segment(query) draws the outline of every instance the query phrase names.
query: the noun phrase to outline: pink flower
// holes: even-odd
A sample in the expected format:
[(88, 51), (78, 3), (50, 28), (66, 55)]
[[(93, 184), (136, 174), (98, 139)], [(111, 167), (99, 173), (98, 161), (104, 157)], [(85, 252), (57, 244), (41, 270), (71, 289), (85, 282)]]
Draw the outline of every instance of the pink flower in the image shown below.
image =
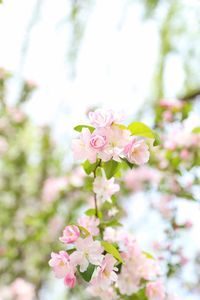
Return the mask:
[(78, 224), (88, 230), (89, 233), (93, 236), (97, 236), (99, 233), (99, 228), (98, 228), (100, 221), (99, 223), (99, 219), (93, 216), (91, 217), (87, 216), (83, 216), (78, 219)]
[(160, 105), (162, 108), (173, 109), (180, 109), (182, 108), (184, 103), (181, 101), (177, 99), (164, 99), (160, 101)]
[(76, 278), (74, 272), (74, 267), (70, 260), (70, 257), (67, 252), (63, 251), (60, 251), (59, 254), (52, 252), (51, 254), (51, 258), (49, 262), (49, 264), (53, 269), (54, 275), (55, 273), (56, 278), (64, 278), (64, 284), (72, 288), (75, 286), (76, 282)]
[(104, 136), (98, 135), (98, 134), (96, 135), (92, 135), (90, 140), (90, 144), (92, 148), (97, 149), (102, 149), (106, 144), (106, 137)]
[(91, 124), (95, 126), (97, 128), (109, 127), (114, 121), (114, 115), (112, 111), (110, 110), (98, 109), (93, 112), (89, 112), (89, 118), (91, 122)]
[(164, 300), (165, 298), (165, 294), (164, 287), (161, 281), (159, 280), (156, 281), (147, 283), (146, 288), (146, 294), (149, 300)]
[(51, 254), (51, 258), (49, 262), (50, 267), (52, 267), (55, 274), (56, 278), (64, 278), (68, 272), (70, 268), (69, 261), (69, 257), (68, 253), (64, 251), (60, 251), (59, 254), (52, 252)]
[(100, 265), (103, 258), (102, 251), (103, 253), (103, 249), (99, 241), (94, 241), (92, 237), (93, 236), (90, 236), (84, 239), (80, 238), (75, 242), (75, 246), (77, 250), (70, 255), (71, 262), (74, 267), (78, 265), (80, 266), (80, 271), (84, 273), (87, 269), (89, 264), (90, 263), (94, 265)]
[(61, 177), (55, 178), (51, 177), (46, 179), (43, 187), (42, 198), (44, 201), (45, 202), (51, 202), (57, 198), (59, 192), (67, 188), (68, 181), (66, 177)]
[(78, 227), (74, 225), (69, 225), (68, 227), (67, 225), (63, 231), (63, 236), (59, 238), (60, 241), (66, 244), (73, 243), (77, 240), (80, 235), (80, 232)]
[(187, 149), (183, 149), (180, 154), (180, 156), (183, 160), (187, 160), (191, 157), (190, 153)]
[(124, 151), (124, 147), (130, 142), (130, 131), (122, 129), (117, 126), (111, 126), (113, 127), (106, 128), (102, 128), (97, 130), (98, 134), (99, 134), (106, 137), (107, 142), (103, 149), (99, 152), (99, 157), (104, 161), (108, 161), (112, 159), (116, 161), (120, 161), (120, 156), (122, 156)]
[(92, 296), (97, 297), (104, 300), (114, 300), (119, 299), (118, 296), (115, 291), (111, 286), (106, 289), (107, 290), (103, 289), (97, 282), (97, 284), (93, 284), (88, 287), (87, 290)]
[(10, 289), (13, 296), (13, 299), (20, 300), (33, 300), (35, 295), (34, 286), (30, 283), (21, 278), (18, 278), (11, 284)]
[(112, 282), (116, 282), (117, 280), (117, 274), (115, 273), (118, 269), (115, 267), (114, 266), (117, 261), (116, 260), (111, 254), (106, 254), (102, 262), (101, 266), (97, 268), (97, 276), (93, 281), (94, 284), (97, 283), (104, 289), (107, 289)]
[(65, 276), (64, 280), (64, 284), (70, 287), (70, 288), (74, 288), (74, 287), (76, 283), (76, 277), (73, 273), (69, 273)]
[(105, 174), (103, 174), (103, 177), (96, 177), (93, 183), (93, 190), (96, 194), (99, 201), (105, 201), (112, 202), (111, 197), (113, 195), (120, 190), (120, 189), (119, 185), (114, 183), (115, 180), (113, 176), (110, 180), (109, 178), (109, 180), (105, 178)]
[[(72, 148), (74, 155), (75, 159), (82, 160), (87, 160), (87, 158), (90, 162), (91, 163), (95, 163), (96, 161), (98, 151), (97, 150), (99, 149), (94, 148), (91, 143), (92, 134), (90, 132), (88, 128), (83, 128), (79, 139), (76, 139), (72, 141)], [(97, 144), (99, 145), (99, 141)]]
[[(146, 183), (155, 184), (155, 185), (158, 184), (161, 179), (161, 173), (157, 170), (153, 168), (151, 168), (146, 165), (143, 165), (139, 167), (138, 168), (127, 171), (125, 175), (125, 184), (128, 188), (133, 190), (136, 191), (141, 190), (144, 184)], [(136, 179), (137, 177), (137, 181)]]
[(136, 138), (133, 138), (131, 142), (126, 146), (124, 151), (127, 158), (130, 162), (139, 165), (145, 164), (149, 160), (150, 154), (148, 145), (146, 144), (144, 140), (136, 140)]

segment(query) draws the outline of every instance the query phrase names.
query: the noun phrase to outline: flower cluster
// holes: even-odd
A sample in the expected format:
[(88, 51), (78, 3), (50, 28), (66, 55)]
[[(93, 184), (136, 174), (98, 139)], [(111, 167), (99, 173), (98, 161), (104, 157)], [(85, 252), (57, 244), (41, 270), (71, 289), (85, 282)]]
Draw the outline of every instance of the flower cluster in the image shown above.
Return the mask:
[(100, 299), (122, 299), (119, 297), (128, 296), (143, 292), (149, 300), (165, 300), (165, 294), (164, 285), (158, 277), (160, 275), (160, 271), (156, 261), (149, 253), (142, 252), (136, 240), (132, 236), (121, 230), (117, 230), (111, 227), (107, 228), (104, 233), (104, 237), (103, 242), (99, 240), (97, 227), (100, 221), (94, 217), (86, 217), (79, 219), (78, 224), (87, 224), (87, 229), (79, 225), (70, 225), (66, 226), (60, 239), (67, 247), (67, 251), (61, 251), (57, 253), (52, 252), (49, 264), (52, 268), (56, 277), (64, 279), (64, 284), (72, 288), (76, 285), (77, 277), (81, 276), (84, 280), (89, 282), (87, 290), (91, 295), (100, 297)]
[(120, 186), (115, 181), (114, 175), (119, 171), (124, 168), (124, 164), (132, 168), (135, 165), (142, 165), (149, 160), (150, 155), (148, 139), (155, 139), (153, 131), (144, 124), (137, 122), (133, 122), (127, 127), (118, 123), (122, 117), (110, 110), (106, 111), (99, 109), (88, 114), (92, 125), (80, 125), (74, 128), (80, 132), (80, 137), (73, 141), (73, 150), (75, 158), (84, 160), (83, 167), (88, 176), (88, 180), (91, 184), (91, 192), (94, 196), (94, 207), (85, 212), (85, 215), (78, 219), (77, 224), (69, 225), (64, 228), (63, 233), (59, 240), (66, 246), (66, 250), (63, 250), (58, 253), (52, 252), (49, 264), (51, 266), (56, 277), (64, 279), (64, 284), (71, 288), (75, 287), (78, 278), (82, 278), (88, 285), (87, 290), (90, 295), (106, 300), (124, 299), (135, 294), (138, 300), (143, 295), (141, 299), (156, 300), (164, 300), (165, 296), (164, 286), (159, 278), (160, 274), (156, 260), (148, 253), (142, 252), (136, 240), (130, 235), (122, 230), (114, 228), (120, 225), (117, 219), (112, 218), (118, 211), (115, 201), (115, 194), (120, 191)]
[(150, 154), (148, 145), (144, 139), (139, 139), (134, 136), (131, 136), (130, 130), (123, 125), (118, 124), (120, 117), (110, 110), (106, 111), (98, 108), (95, 112), (90, 112), (89, 116), (91, 123), (94, 127), (90, 126), (83, 126), (81, 131), (80, 138), (74, 140), (72, 146), (75, 158), (82, 160), (89, 160), (90, 163), (95, 163), (98, 158), (105, 162), (112, 159), (116, 161), (120, 161), (120, 158), (126, 157), (129, 162), (140, 165), (146, 163), (149, 159)]

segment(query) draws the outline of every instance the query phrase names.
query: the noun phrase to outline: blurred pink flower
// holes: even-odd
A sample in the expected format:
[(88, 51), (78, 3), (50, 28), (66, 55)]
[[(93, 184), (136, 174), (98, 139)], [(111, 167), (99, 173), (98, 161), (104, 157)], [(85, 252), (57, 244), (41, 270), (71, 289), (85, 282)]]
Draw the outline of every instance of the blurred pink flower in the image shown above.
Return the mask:
[(69, 225), (64, 228), (62, 237), (59, 238), (60, 241), (66, 244), (73, 243), (78, 239), (80, 235), (80, 231), (78, 227), (75, 225)]
[(68, 182), (68, 181), (67, 177), (61, 177), (55, 178), (51, 177), (51, 178), (46, 179), (44, 183), (42, 194), (42, 199), (46, 202), (51, 202), (57, 198), (59, 192), (67, 188)]
[(148, 300), (164, 300), (165, 298), (165, 293), (163, 283), (159, 280), (156, 281), (147, 283), (146, 288), (146, 294), (148, 298)]
[(19, 300), (30, 300), (34, 299), (35, 294), (34, 287), (31, 283), (28, 282), (21, 278), (17, 278), (11, 285), (10, 288), (14, 297), (14, 299)]
[(157, 184), (160, 182), (161, 178), (162, 177), (160, 172), (157, 170), (145, 165), (143, 165), (138, 168), (130, 170), (127, 171), (124, 178), (125, 184), (128, 188), (133, 190), (136, 191), (137, 191), (143, 188), (144, 183)]
[(4, 137), (0, 137), (0, 153), (1, 155), (7, 152), (8, 148), (9, 147), (7, 142), (5, 138)]

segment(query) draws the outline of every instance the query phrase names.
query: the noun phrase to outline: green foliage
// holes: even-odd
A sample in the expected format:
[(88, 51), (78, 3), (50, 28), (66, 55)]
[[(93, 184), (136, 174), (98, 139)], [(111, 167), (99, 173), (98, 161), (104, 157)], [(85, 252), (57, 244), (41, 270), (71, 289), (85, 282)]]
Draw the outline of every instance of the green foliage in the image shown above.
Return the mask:
[(103, 161), (102, 166), (105, 171), (107, 179), (109, 179), (115, 175), (115, 173), (117, 173), (119, 166), (120, 165), (119, 162), (112, 160), (111, 160), (107, 162), (104, 162)]
[(98, 159), (97, 162), (96, 162), (93, 164), (92, 164), (87, 160), (83, 163), (83, 167), (86, 173), (89, 175), (93, 172), (95, 171), (99, 164), (99, 163)]
[(91, 279), (95, 269), (95, 265), (89, 264), (89, 265), (86, 271), (85, 272), (81, 272), (80, 269), (79, 267), (78, 269), (79, 273), (83, 279), (87, 282), (89, 282)]
[[(84, 213), (88, 216), (96, 216), (96, 212), (95, 209), (89, 209)], [(98, 215), (99, 219), (103, 218), (102, 217), (102, 214), (99, 210)]]
[(104, 249), (107, 253), (109, 253), (115, 257), (119, 262), (123, 263), (123, 260), (119, 252), (116, 247), (109, 243), (105, 241), (102, 241), (101, 243)]
[(200, 127), (197, 127), (193, 129), (192, 132), (192, 133), (197, 134), (199, 134), (200, 132)]
[(154, 144), (155, 146), (160, 144), (160, 139), (157, 133), (153, 131), (153, 130), (143, 123), (139, 122), (131, 122), (133, 123), (129, 124), (128, 129), (131, 131), (132, 135), (140, 136), (148, 138), (153, 139), (155, 140)]
[(80, 132), (81, 132), (83, 128), (88, 128), (92, 134), (92, 132), (93, 132), (95, 128), (91, 126), (87, 125), (77, 125), (79, 126), (75, 126), (74, 129), (75, 131)]

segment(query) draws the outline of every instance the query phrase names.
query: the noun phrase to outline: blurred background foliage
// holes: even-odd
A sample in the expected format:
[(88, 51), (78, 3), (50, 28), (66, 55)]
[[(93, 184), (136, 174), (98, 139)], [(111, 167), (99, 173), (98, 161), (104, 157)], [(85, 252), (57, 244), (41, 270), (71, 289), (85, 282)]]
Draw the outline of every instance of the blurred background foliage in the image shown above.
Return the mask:
[[(16, 97), (15, 103), (10, 104), (7, 95), (12, 86), (13, 74), (1, 67), (0, 72), (0, 168), (1, 172), (0, 183), (0, 286), (8, 286), (17, 278), (22, 278), (33, 284), (37, 297), (46, 299), (42, 290), (52, 283), (50, 278), (48, 262), (50, 251), (60, 249), (57, 240), (64, 225), (75, 220), (78, 215), (87, 208), (90, 202), (91, 181), (89, 177), (84, 175), (82, 169), (75, 165), (66, 163), (66, 159), (71, 151), (68, 145), (64, 148), (55, 141), (51, 126), (37, 126), (23, 108), (37, 90), (35, 83), (21, 79), (20, 92)], [(189, 281), (184, 275), (185, 264), (180, 260), (185, 258), (184, 249), (187, 235), (183, 232), (188, 230), (187, 215), (185, 220), (179, 221), (178, 207), (187, 201), (195, 210), (199, 210), (199, 167), (200, 163), (199, 150), (199, 128), (195, 129), (188, 137), (188, 133), (179, 138), (184, 141), (191, 138), (196, 141), (188, 146), (177, 143), (176, 148), (170, 148), (164, 141), (172, 139), (174, 125), (179, 127), (179, 133), (184, 131), (187, 124), (191, 124), (194, 116), (199, 118), (200, 75), (198, 66), (200, 57), (200, 25), (199, 20), (200, 6), (190, 6), (187, 0), (124, 0), (122, 24), (130, 7), (136, 5), (143, 8), (142, 22), (156, 22), (159, 34), (159, 48), (156, 65), (153, 74), (151, 88), (142, 110), (137, 113), (133, 110), (135, 120), (141, 118), (151, 124), (160, 133), (162, 140), (161, 148), (152, 154), (150, 166), (155, 172), (159, 172), (159, 180), (152, 184), (151, 179), (145, 178), (141, 179), (139, 190), (145, 194), (146, 199), (145, 206), (151, 211), (157, 211), (161, 216), (160, 222), (164, 222), (164, 241), (157, 254), (165, 258), (165, 275), (179, 282), (178, 287), (185, 291), (178, 296), (194, 299), (199, 296), (199, 247), (193, 255), (189, 267), (192, 277)], [(72, 78), (76, 78), (76, 69), (80, 47), (83, 40), (88, 21), (96, 4), (96, 0), (68, 0), (69, 11), (65, 18), (61, 21), (59, 26), (70, 26), (70, 45), (66, 54), (66, 60), (70, 65)], [(166, 94), (169, 69), (173, 70), (173, 60), (178, 61), (184, 79), (175, 97), (180, 98), (181, 104), (180, 108), (168, 108), (160, 106), (159, 102)], [(133, 217), (129, 211), (130, 205), (129, 200), (135, 196), (138, 192), (136, 187), (127, 186), (120, 178), (123, 187), (118, 200), (121, 206), (115, 205), (122, 217), (124, 222)], [(32, 30), (39, 20), (43, 0), (36, 1), (24, 41), (22, 51), (21, 68), (23, 68), (31, 37)], [(66, 291), (68, 299), (88, 299), (83, 289), (78, 287), (72, 291)], [(157, 204), (149, 200), (150, 191), (159, 195)], [(165, 211), (169, 208), (169, 215), (164, 215), (162, 209), (166, 204)], [(183, 153), (186, 148), (190, 156), (184, 158)], [(123, 176), (127, 176), (127, 168), (125, 164)], [(167, 197), (173, 198), (175, 202), (165, 201)], [(136, 231), (137, 227), (131, 223), (130, 228)], [(109, 16), (112, 20), (112, 11)]]

